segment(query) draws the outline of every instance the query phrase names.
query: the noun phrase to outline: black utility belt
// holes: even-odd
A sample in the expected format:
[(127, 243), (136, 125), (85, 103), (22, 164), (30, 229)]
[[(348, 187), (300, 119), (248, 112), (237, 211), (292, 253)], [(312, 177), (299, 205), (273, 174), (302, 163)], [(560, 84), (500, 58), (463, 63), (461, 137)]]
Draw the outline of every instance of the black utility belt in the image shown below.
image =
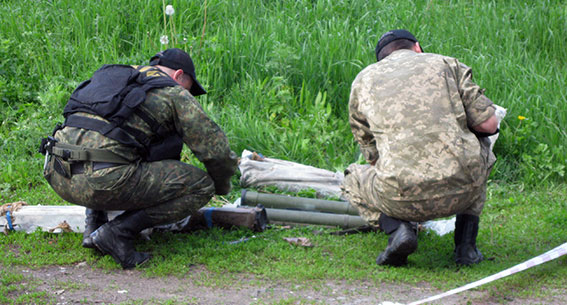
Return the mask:
[(109, 150), (95, 148), (91, 148), (65, 143), (61, 143), (52, 136), (48, 136), (47, 138), (43, 138), (39, 148), (39, 152), (45, 155), (49, 154), (60, 158), (65, 161), (72, 162), (70, 163), (91, 161), (96, 163), (129, 164), (132, 162), (120, 156)]
[[(124, 165), (124, 164), (119, 163), (105, 162), (91, 162), (92, 164), (92, 171), (95, 171), (113, 167)], [(76, 163), (71, 163), (70, 167), (71, 169), (71, 174), (73, 175), (84, 174), (86, 170), (86, 168), (87, 162), (80, 162)]]

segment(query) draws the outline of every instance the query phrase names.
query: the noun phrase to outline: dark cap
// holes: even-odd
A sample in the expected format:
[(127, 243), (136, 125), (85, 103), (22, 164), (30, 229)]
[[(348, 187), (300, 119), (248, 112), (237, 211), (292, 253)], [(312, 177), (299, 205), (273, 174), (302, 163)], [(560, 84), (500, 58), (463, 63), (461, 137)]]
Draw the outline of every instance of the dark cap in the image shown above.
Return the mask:
[[(390, 43), (396, 40), (402, 39), (406, 39), (414, 42), (418, 42), (418, 41), (413, 34), (406, 30), (402, 29), (398, 29), (394, 30), (391, 30), (382, 35), (379, 40), (376, 47), (375, 51), (377, 59), (378, 59), (378, 55), (383, 48)], [(423, 53), (423, 48), (422, 51)]]
[(184, 51), (180, 49), (176, 48), (172, 48), (160, 52), (153, 56), (150, 60), (150, 65), (161, 65), (175, 70), (182, 69), (184, 73), (189, 75), (192, 77), (193, 83), (189, 91), (194, 96), (206, 94), (206, 91), (198, 81), (196, 77), (194, 65), (192, 60), (190, 56)]

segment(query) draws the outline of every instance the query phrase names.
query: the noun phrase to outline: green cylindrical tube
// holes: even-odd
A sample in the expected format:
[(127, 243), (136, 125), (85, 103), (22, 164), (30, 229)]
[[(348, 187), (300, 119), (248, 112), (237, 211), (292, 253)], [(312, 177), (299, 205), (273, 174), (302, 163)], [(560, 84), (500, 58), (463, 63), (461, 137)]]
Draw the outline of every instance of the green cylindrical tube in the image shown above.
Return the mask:
[(254, 206), (261, 204), (268, 208), (290, 209), (294, 209), (306, 211), (313, 211), (339, 214), (358, 215), (358, 211), (347, 202), (345, 201), (335, 201), (316, 199), (289, 196), (272, 194), (259, 193), (251, 191), (243, 190), (241, 197), (241, 205)]
[(365, 221), (361, 217), (357, 216), (338, 214), (315, 212), (311, 212), (291, 210), (277, 209), (267, 208), (266, 211), (269, 221), (292, 223), (311, 224), (317, 225), (338, 226), (344, 228), (353, 228), (367, 225)]

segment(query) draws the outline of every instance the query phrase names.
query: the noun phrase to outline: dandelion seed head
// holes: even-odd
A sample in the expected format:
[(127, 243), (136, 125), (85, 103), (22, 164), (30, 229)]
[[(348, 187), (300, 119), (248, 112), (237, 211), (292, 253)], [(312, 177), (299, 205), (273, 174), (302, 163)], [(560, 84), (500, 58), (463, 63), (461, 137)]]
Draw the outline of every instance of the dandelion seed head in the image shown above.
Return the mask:
[(172, 5), (167, 5), (165, 9), (165, 13), (168, 17), (169, 16), (173, 15), (175, 11)]
[(160, 43), (164, 45), (168, 44), (169, 42), (168, 36), (166, 35), (164, 35), (160, 37)]

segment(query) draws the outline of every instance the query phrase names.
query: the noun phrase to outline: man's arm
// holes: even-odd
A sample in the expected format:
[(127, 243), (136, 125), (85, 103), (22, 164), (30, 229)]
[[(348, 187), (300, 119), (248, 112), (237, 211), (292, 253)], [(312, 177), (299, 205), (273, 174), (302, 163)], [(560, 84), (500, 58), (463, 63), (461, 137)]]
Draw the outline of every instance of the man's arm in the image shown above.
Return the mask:
[(368, 123), (364, 114), (359, 111), (359, 106), (358, 91), (355, 85), (353, 85), (349, 103), (349, 123), (355, 140), (359, 143), (361, 152), (369, 164), (374, 165), (376, 162), (379, 156), (376, 146), (375, 139), (371, 131)]
[(472, 69), (456, 60), (453, 63), (459, 91), (463, 104), (467, 118), (467, 123), (471, 131), (479, 136), (488, 136), (498, 132), (498, 120), (495, 115), (495, 109), (491, 100), (484, 95), (484, 90), (479, 87), (472, 79)]
[(182, 137), (184, 142), (205, 166), (215, 185), (216, 194), (223, 195), (228, 193), (231, 188), (230, 178), (235, 173), (237, 165), (237, 156), (230, 148), (227, 137), (218, 125), (212, 120), (206, 114), (199, 103), (184, 89), (179, 97), (173, 99), (174, 113), (174, 122), (176, 130)]

